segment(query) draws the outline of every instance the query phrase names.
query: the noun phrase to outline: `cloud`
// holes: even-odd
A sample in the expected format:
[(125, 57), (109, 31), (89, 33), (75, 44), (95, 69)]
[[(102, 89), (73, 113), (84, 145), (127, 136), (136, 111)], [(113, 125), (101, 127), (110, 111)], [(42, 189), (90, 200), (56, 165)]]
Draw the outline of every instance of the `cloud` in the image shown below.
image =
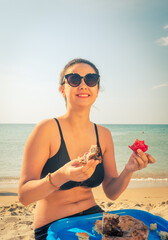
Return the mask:
[[(168, 46), (168, 36), (166, 37), (162, 37), (156, 41), (159, 46)], [(168, 29), (168, 25), (166, 25), (162, 28), (167, 29)]]
[(152, 87), (152, 89), (155, 89), (164, 87), (168, 87), (168, 82), (158, 85)]
[(168, 46), (168, 37), (163, 37), (159, 39), (158, 38), (157, 42), (159, 46)]

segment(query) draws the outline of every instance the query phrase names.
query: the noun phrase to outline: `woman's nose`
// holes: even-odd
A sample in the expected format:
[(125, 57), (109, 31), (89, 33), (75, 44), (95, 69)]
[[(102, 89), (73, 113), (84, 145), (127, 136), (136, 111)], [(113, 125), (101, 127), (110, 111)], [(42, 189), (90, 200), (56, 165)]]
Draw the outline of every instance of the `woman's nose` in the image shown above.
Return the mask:
[(79, 88), (83, 89), (87, 89), (87, 86), (85, 82), (84, 83), (84, 79), (82, 79), (81, 84), (80, 83)]

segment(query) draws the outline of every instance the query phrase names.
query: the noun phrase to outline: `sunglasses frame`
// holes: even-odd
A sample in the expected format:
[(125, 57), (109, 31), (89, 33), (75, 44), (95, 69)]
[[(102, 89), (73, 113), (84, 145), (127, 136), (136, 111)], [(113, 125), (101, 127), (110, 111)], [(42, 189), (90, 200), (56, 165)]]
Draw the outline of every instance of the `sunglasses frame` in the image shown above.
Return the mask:
[[(97, 85), (99, 83), (100, 79), (100, 75), (99, 75), (95, 73), (89, 73), (84, 76), (81, 76), (77, 73), (71, 73), (64, 76), (64, 82), (61, 84), (65, 84), (65, 78), (67, 80), (68, 84), (72, 87), (78, 87), (81, 83), (82, 79), (84, 79), (85, 84), (89, 87), (93, 87)], [(87, 81), (86, 76), (88, 76), (89, 75), (96, 75), (98, 78), (96, 84), (92, 86), (89, 86)], [(71, 85), (70, 81), (68, 79), (69, 76), (73, 76), (71, 75), (76, 75), (80, 77), (80, 79), (79, 84), (75, 86)]]

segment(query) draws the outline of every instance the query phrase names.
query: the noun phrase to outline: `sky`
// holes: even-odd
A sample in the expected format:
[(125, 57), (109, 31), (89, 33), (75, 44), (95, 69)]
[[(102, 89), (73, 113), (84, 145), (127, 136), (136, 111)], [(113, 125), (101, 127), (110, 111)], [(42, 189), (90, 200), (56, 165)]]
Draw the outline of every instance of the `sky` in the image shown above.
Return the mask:
[(58, 90), (59, 74), (68, 61), (75, 58), (83, 58), (92, 61), (100, 71), (101, 81), (101, 88), (97, 99), (92, 108), (90, 117), (92, 121), (102, 124), (168, 124), (168, 0), (161, 0), (86, 0), (0, 0), (0, 123), (37, 123), (43, 119), (57, 117), (66, 113), (65, 102)]

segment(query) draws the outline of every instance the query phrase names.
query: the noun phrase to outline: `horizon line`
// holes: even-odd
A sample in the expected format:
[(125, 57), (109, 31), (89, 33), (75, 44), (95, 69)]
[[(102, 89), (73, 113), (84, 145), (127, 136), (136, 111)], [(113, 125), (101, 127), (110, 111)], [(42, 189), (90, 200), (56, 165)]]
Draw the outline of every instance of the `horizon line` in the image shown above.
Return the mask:
[[(96, 123), (101, 125), (103, 124), (104, 125), (168, 125), (168, 123)], [(21, 122), (3, 122), (5, 123), (0, 123), (1, 124), (35, 124), (35, 125), (39, 123), (37, 122), (38, 123), (28, 122), (27, 123)]]

